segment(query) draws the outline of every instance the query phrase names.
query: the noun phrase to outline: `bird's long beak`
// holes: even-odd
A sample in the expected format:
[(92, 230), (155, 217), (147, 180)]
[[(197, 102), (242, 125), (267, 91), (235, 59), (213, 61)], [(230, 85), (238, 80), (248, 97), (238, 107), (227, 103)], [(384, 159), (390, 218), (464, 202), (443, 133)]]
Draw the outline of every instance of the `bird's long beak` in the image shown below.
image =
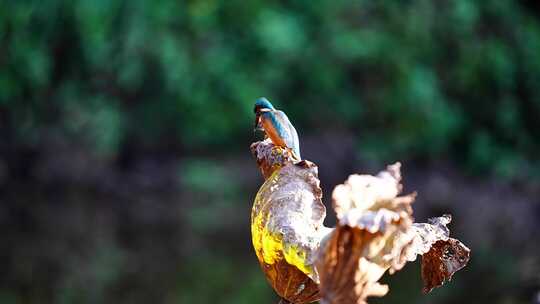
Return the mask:
[(256, 114), (255, 120), (254, 129), (253, 131), (255, 132), (259, 130), (263, 130), (263, 127), (262, 127), (260, 114)]

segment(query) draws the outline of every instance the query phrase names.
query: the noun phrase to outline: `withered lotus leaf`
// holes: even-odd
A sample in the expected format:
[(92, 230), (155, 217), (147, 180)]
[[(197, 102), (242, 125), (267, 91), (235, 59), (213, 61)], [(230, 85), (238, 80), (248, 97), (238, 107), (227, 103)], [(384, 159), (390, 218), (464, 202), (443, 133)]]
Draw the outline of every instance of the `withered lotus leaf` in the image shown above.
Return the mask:
[(337, 216), (337, 226), (332, 229), (323, 226), (326, 211), (321, 199), (322, 195), (316, 165), (308, 161), (294, 162), (288, 150), (273, 145), (268, 139), (251, 145), (251, 150), (265, 179), (255, 198), (251, 216), (252, 242), (261, 267), (273, 288), (281, 298), (291, 303), (309, 303), (317, 300), (333, 304), (364, 303), (369, 296), (384, 296), (390, 288), (377, 282), (387, 270), (391, 273), (399, 270), (409, 261), (414, 261), (418, 255), (422, 255), (422, 275), (425, 293), (442, 284), (446, 280), (450, 280), (454, 273), (465, 266), (469, 259), (470, 250), (458, 240), (449, 237), (450, 233), (447, 225), (452, 220), (449, 215), (431, 219), (426, 223), (413, 223), (411, 204), (415, 201), (416, 193), (400, 196), (402, 189), (400, 163), (389, 166), (377, 175), (351, 175), (343, 184), (336, 186), (332, 194), (333, 206)]
[(317, 168), (314, 164), (307, 162), (292, 164), (288, 158), (279, 156), (282, 150), (276, 147), (264, 146), (269, 149), (255, 148), (266, 164), (264, 172), (272, 172), (263, 184), (257, 194), (253, 205), (251, 219), (252, 242), (261, 266), (274, 290), (283, 298), (293, 303), (309, 303), (319, 299), (318, 285), (319, 279), (313, 265), (313, 256), (322, 238), (330, 229), (323, 226), (323, 221), (326, 214), (325, 208), (321, 201), (322, 194), (317, 176)]

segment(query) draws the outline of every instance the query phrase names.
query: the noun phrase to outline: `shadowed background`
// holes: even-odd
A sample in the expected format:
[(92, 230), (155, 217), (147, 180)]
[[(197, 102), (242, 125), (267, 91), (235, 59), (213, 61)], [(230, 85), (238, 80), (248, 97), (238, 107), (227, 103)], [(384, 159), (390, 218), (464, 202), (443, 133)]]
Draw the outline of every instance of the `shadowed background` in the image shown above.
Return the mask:
[(421, 294), (420, 265), (412, 262), (397, 274), (383, 278), (392, 288), (388, 296), (372, 303), (540, 303), (540, 157), (540, 6), (534, 1), (362, 1), (216, 1), (57, 1), (0, 1), (0, 302), (14, 303), (277, 303), (276, 297), (264, 278), (251, 246), (249, 222), (252, 201), (262, 179), (249, 152), (249, 144), (261, 136), (253, 133), (253, 102), (264, 95), (285, 111), (299, 132), (303, 157), (318, 163), (330, 225), (335, 222), (329, 199), (333, 186), (355, 172), (375, 173), (391, 162), (402, 161), (406, 191), (419, 191), (414, 213), (418, 222), (443, 213), (453, 213), (452, 233), (472, 249), (472, 261), (450, 283), (426, 296)]

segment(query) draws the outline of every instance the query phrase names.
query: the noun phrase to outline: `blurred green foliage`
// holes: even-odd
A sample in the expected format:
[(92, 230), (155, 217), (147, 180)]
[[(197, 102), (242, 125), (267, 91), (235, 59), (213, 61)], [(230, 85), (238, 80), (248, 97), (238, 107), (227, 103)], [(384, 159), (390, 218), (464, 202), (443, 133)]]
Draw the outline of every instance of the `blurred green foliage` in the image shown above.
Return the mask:
[(100, 154), (115, 155), (125, 143), (136, 141), (150, 147), (170, 145), (196, 150), (245, 142), (252, 127), (252, 101), (263, 94), (288, 112), (303, 133), (314, 133), (323, 128), (349, 129), (359, 135), (358, 151), (366, 157), (384, 161), (397, 158), (418, 157), (425, 159), (451, 157), (470, 169), (482, 172), (494, 166), (495, 172), (512, 177), (519, 169), (540, 167), (535, 157), (540, 151), (540, 27), (537, 17), (523, 3), (507, 0), (473, 1), (468, 0), (440, 1), (419, 0), (398, 2), (382, 1), (293, 1), (286, 5), (281, 2), (204, 0), (198, 1), (3, 1), (0, 5), (0, 40), (3, 46), (0, 56), (0, 106), (9, 110), (7, 124), (17, 134), (15, 144), (35, 145), (44, 131), (66, 136)]

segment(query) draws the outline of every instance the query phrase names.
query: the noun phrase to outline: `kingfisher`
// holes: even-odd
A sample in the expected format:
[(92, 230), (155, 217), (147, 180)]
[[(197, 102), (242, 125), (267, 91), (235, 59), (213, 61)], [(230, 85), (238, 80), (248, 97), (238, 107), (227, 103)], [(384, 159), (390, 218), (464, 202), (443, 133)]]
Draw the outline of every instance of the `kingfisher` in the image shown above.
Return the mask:
[(262, 97), (256, 100), (254, 108), (254, 113), (256, 114), (255, 125), (255, 130), (264, 130), (268, 138), (277, 146), (287, 148), (291, 150), (294, 158), (301, 161), (301, 159), (298, 134), (296, 130), (285, 113), (279, 110), (275, 109), (273, 105), (266, 98)]

